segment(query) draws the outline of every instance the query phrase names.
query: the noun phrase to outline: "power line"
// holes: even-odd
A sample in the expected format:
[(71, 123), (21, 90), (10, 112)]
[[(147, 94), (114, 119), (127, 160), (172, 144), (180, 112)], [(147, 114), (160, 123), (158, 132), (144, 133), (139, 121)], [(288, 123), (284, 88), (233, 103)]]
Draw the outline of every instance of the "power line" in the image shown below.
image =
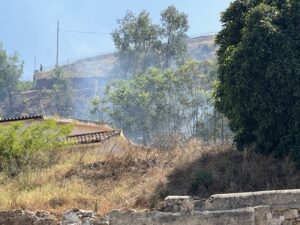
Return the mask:
[(56, 66), (58, 66), (58, 62), (59, 52), (59, 34), (60, 30), (59, 25), (59, 21), (57, 21), (57, 44), (56, 59)]
[(215, 35), (219, 33), (219, 31), (211, 31), (213, 32), (200, 33), (196, 34), (192, 34), (188, 36), (189, 38), (200, 37), (204, 36)]
[(72, 55), (76, 55), (74, 50), (71, 48), (69, 43), (63, 34), (63, 32), (61, 36), (65, 44), (69, 49), (71, 51)]
[(62, 32), (71, 33), (83, 34), (96, 35), (111, 35), (111, 33), (102, 32), (86, 31), (69, 30), (61, 30)]

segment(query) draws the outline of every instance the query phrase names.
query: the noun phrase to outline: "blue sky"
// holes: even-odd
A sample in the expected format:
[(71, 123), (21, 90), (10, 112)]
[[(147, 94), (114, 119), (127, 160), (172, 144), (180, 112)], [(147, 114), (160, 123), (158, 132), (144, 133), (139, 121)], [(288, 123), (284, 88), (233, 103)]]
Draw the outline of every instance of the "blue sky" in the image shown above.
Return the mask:
[[(221, 29), (220, 18), (220, 13), (226, 9), (232, 0), (104, 0), (0, 0), (0, 6), (1, 10), (0, 19), (0, 40), (7, 51), (11, 54), (17, 51), (22, 59), (25, 63), (23, 79), (31, 79), (34, 68), (35, 57), (37, 68), (41, 63), (46, 68), (55, 65), (56, 45), (56, 24), (59, 19), (61, 30), (60, 41), (60, 50), (59, 63), (65, 63), (71, 60), (101, 53), (112, 52), (114, 47), (110, 34), (117, 25), (116, 20), (122, 18), (128, 10), (138, 13), (143, 10), (149, 11), (153, 22), (159, 22), (160, 12), (170, 5), (175, 5), (179, 11), (187, 13), (189, 17), (190, 25), (189, 35), (196, 35), (219, 31)], [(65, 31), (70, 30), (93, 32), (97, 32), (102, 33), (97, 35), (70, 33)]]

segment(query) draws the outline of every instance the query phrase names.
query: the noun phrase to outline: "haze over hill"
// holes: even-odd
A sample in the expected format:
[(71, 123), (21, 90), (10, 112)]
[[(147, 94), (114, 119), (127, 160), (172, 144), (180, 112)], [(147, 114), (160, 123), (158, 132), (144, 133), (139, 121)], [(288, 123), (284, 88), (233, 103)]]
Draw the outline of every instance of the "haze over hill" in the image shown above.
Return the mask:
[[(107, 54), (99, 55), (91, 57), (81, 59), (61, 66), (65, 76), (69, 78), (76, 79), (81, 78), (76, 83), (82, 82), (82, 79), (89, 78), (95, 78), (100, 81), (100, 85), (103, 84), (105, 85), (109, 80), (116, 78), (122, 78), (122, 73), (116, 68), (117, 60), (113, 52)], [(187, 40), (187, 45), (188, 51), (192, 58), (199, 61), (206, 60), (214, 57), (216, 48), (214, 41), (215, 36), (210, 35), (208, 36), (200, 36), (189, 38)], [(41, 89), (44, 87), (48, 87), (49, 82), (44, 79), (51, 79), (51, 74), (52, 70), (47, 70), (42, 72), (37, 72), (34, 77), (36, 84), (36, 89)]]
[[(64, 74), (72, 84), (73, 88), (71, 101), (67, 102), (57, 102), (58, 101), (62, 101), (51, 95), (51, 78), (53, 71), (51, 70), (41, 72), (37, 71), (35, 74), (35, 78), (33, 90), (27, 91), (21, 94), (17, 93), (15, 97), (15, 116), (34, 114), (42, 114), (49, 115), (58, 114), (62, 116), (86, 119), (91, 119), (89, 102), (91, 98), (103, 94), (105, 86), (111, 81), (121, 79), (123, 78), (117, 68), (117, 59), (113, 53), (106, 54), (81, 59), (66, 65), (62, 65), (61, 68)], [(217, 47), (214, 43), (214, 36), (204, 36), (189, 38), (187, 40), (188, 51), (192, 58), (199, 61), (214, 59)], [(60, 106), (62, 112), (56, 112), (55, 102)], [(4, 103), (2, 103), (2, 114), (5, 114), (5, 110)], [(62, 110), (68, 106), (68, 110)]]

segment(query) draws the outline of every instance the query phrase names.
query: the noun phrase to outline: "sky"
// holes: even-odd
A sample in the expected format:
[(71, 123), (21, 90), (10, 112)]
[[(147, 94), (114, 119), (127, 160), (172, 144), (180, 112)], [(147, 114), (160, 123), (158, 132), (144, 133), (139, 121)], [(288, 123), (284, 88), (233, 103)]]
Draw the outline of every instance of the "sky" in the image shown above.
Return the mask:
[[(56, 36), (57, 20), (60, 24), (59, 53), (59, 64), (64, 64), (82, 58), (104, 53), (113, 52), (115, 48), (110, 34), (117, 26), (117, 20), (123, 18), (127, 10), (133, 11), (136, 14), (144, 10), (149, 11), (153, 23), (159, 23), (160, 16), (160, 12), (165, 9), (170, 5), (175, 5), (178, 10), (188, 14), (190, 27), (187, 35), (194, 36), (218, 32), (221, 28), (220, 17), (220, 13), (226, 9), (232, 0), (0, 0), (0, 41), (9, 54), (18, 52), (20, 59), (24, 61), (24, 72), (22, 79), (32, 79), (32, 75), (35, 68), (38, 69), (41, 63), (45, 69), (55, 66), (56, 56)], [(74, 33), (69, 31), (94, 32), (98, 34)]]

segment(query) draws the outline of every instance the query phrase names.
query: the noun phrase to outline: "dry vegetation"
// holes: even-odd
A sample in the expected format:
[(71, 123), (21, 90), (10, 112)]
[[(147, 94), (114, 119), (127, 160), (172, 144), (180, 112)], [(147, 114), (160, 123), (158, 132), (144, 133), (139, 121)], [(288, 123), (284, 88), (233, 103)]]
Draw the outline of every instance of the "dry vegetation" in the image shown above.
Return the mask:
[(194, 140), (182, 146), (178, 146), (169, 151), (159, 151), (131, 145), (121, 139), (115, 139), (98, 147), (88, 147), (84, 146), (62, 151), (59, 162), (40, 170), (30, 170), (10, 179), (2, 172), (0, 176), (0, 210), (23, 208), (34, 210), (47, 210), (59, 214), (64, 210), (76, 207), (95, 210), (102, 216), (114, 208), (135, 208), (139, 209), (159, 207), (160, 200), (169, 194), (193, 194), (205, 197), (217, 192), (225, 192), (248, 191), (271, 189), (298, 188), (300, 183), (300, 172), (296, 170), (290, 161), (275, 159), (271, 157), (259, 156), (253, 153), (246, 154), (235, 151), (231, 146), (206, 146)]

